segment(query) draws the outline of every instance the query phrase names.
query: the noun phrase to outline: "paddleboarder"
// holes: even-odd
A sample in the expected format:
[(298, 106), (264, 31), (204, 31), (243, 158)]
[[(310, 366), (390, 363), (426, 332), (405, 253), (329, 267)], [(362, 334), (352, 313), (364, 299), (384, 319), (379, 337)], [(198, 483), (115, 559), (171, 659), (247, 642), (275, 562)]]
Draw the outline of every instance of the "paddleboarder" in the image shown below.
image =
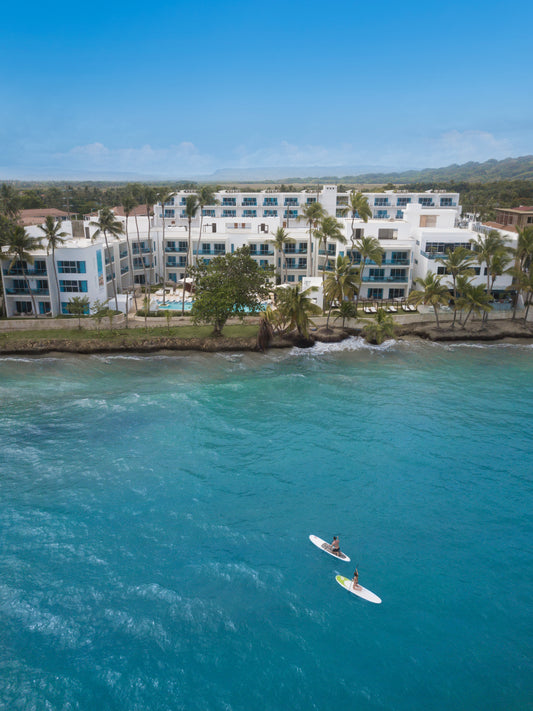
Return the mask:
[(340, 556), (341, 553), (340, 548), (340, 544), (338, 536), (334, 536), (331, 545), (331, 550), (335, 555)]
[(354, 573), (352, 584), (353, 589), (356, 590), (361, 590), (362, 588), (358, 583), (358, 572), (357, 567)]

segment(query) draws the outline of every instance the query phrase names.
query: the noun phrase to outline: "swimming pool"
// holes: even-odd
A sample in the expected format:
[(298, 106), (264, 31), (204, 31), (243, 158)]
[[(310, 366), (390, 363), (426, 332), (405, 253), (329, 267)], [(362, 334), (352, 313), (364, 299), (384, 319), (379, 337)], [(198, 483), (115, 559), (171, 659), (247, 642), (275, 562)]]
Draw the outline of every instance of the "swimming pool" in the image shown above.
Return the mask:
[[(166, 311), (169, 310), (182, 311), (182, 304), (181, 300), (177, 301), (167, 301), (164, 305), (162, 300), (157, 300), (157, 306), (158, 310), (162, 310)], [(184, 312), (190, 312), (192, 308), (193, 304), (192, 302), (185, 302), (184, 307)], [(267, 304), (263, 303), (260, 307), (259, 311), (265, 311)], [(247, 313), (254, 313), (251, 309), (246, 308), (245, 311)]]

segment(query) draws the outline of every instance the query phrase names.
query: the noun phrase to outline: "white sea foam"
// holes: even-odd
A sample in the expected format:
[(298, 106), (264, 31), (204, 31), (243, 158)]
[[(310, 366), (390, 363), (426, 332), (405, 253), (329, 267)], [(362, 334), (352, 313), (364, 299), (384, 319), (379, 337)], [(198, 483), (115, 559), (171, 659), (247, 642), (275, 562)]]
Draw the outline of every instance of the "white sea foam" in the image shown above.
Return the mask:
[(353, 336), (340, 342), (330, 343), (317, 342), (312, 348), (300, 348), (296, 347), (292, 348), (289, 354), (295, 356), (319, 356), (325, 354), (347, 351), (387, 351), (393, 348), (397, 345), (397, 341), (391, 339), (383, 342), (380, 346), (376, 345), (370, 344), (360, 337)]

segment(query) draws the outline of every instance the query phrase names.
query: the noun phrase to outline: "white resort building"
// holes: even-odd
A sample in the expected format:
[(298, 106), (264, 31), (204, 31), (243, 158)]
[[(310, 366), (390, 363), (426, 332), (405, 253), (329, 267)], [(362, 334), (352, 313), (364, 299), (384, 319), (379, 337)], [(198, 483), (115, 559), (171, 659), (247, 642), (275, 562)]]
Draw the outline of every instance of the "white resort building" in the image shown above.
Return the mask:
[[(348, 212), (349, 192), (339, 192), (336, 185), (325, 185), (317, 191), (284, 192), (265, 190), (254, 192), (222, 190), (215, 194), (216, 202), (198, 211), (191, 224), (191, 265), (249, 245), (252, 257), (262, 265), (273, 265), (282, 281), (290, 284), (321, 275), (323, 268), (331, 269), (337, 255), (351, 255), (356, 266), (362, 258), (352, 246), (352, 226), (354, 241), (363, 236), (377, 237), (384, 251), (382, 265), (367, 263), (359, 299), (375, 301), (406, 298), (417, 277), (423, 277), (430, 271), (445, 274), (445, 268), (434, 260), (459, 243), (469, 247), (478, 232), (460, 222), (461, 210), (458, 193), (438, 191), (420, 193), (398, 190), (365, 194), (373, 216), (366, 222)], [(117, 239), (108, 236), (108, 249), (102, 236), (93, 241), (95, 229), (88, 221), (62, 221), (61, 227), (69, 236), (61, 247), (55, 250), (55, 266), (45, 247), (35, 252), (33, 265), (21, 265), (3, 256), (2, 269), (8, 316), (34, 313), (56, 315), (68, 312), (68, 303), (73, 296), (87, 296), (90, 304), (114, 298), (114, 287), (119, 294), (130, 293), (134, 286), (157, 282), (177, 283), (184, 278), (188, 247), (189, 226), (185, 210), (186, 199), (194, 190), (177, 191), (168, 203), (154, 205), (153, 217), (139, 216), (128, 220), (117, 210), (116, 217), (123, 222), (126, 231)], [(346, 243), (328, 241), (326, 255), (313, 238), (309, 245), (309, 229), (302, 212), (305, 206), (317, 201), (341, 223)], [(283, 255), (276, 253), (272, 241), (278, 227), (284, 227), (292, 241), (285, 246)], [(509, 274), (496, 279), (494, 291), (502, 291), (512, 283)], [(31, 237), (44, 237), (38, 226), (33, 225), (26, 228)], [(478, 282), (487, 283), (480, 267)], [(126, 308), (124, 298), (118, 308)]]

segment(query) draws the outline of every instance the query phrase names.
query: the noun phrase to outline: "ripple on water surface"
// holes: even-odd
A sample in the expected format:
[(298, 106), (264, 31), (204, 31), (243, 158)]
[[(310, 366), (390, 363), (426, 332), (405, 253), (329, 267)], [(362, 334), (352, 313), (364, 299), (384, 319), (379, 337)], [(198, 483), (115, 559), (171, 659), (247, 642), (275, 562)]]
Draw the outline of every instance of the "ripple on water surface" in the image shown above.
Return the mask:
[[(530, 591), (533, 527), (530, 516), (533, 466), (529, 432), (533, 409), (532, 346), (389, 342), (373, 348), (354, 338), (341, 343), (266, 354), (123, 356), (0, 360), (0, 395), (5, 405), (0, 423), (0, 446), (4, 456), (0, 486), (1, 565), (0, 604), (0, 700), (6, 709), (277, 709), (426, 709), (477, 708), (527, 709), (533, 694)], [(362, 583), (383, 598), (383, 605), (370, 605), (345, 593), (333, 580), (336, 573), (351, 575), (357, 565)], [(334, 561), (308, 543), (309, 532), (325, 538), (338, 534), (353, 563)]]

